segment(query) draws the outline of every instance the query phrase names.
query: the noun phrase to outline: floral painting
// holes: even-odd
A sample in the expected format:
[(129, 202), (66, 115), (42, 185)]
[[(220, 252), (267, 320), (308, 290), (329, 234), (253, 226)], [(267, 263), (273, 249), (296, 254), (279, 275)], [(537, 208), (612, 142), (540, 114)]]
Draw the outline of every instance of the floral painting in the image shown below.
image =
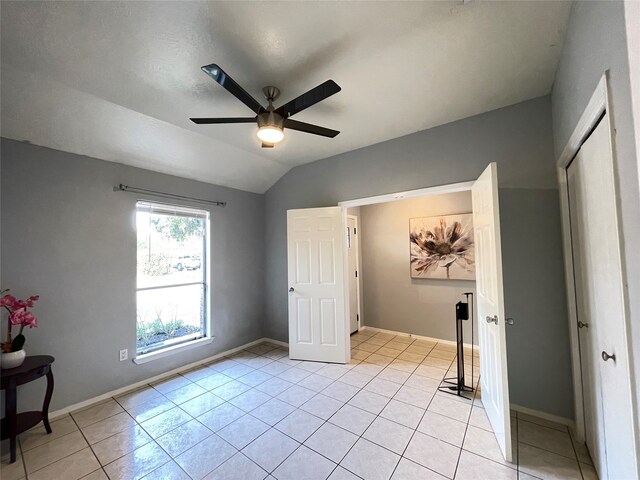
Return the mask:
[(410, 219), (410, 269), (412, 278), (475, 280), (475, 266), (473, 228), (472, 214), (416, 218)]

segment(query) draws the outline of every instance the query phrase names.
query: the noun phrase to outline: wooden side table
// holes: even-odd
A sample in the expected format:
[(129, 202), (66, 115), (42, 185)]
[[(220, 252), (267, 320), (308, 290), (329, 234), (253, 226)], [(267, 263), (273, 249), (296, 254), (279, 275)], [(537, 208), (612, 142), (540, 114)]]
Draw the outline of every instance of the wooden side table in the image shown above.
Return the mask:
[[(10, 464), (16, 461), (16, 439), (17, 435), (35, 426), (42, 421), (48, 434), (52, 432), (48, 417), (48, 411), (54, 387), (54, 380), (51, 365), (54, 361), (54, 357), (45, 355), (27, 356), (22, 365), (15, 368), (1, 370), (1, 389), (6, 390), (5, 399), (5, 416), (1, 422), (1, 439), (10, 438)], [(46, 375), (47, 379), (47, 387), (42, 411), (30, 411), (17, 414), (17, 386), (25, 384)]]

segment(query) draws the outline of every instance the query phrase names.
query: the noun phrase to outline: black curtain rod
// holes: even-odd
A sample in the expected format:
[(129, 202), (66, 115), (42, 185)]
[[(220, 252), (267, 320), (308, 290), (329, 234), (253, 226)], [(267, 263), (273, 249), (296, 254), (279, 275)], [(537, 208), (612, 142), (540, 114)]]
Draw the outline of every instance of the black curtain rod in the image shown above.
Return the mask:
[(163, 192), (128, 186), (129, 185), (120, 184), (113, 187), (114, 192), (121, 191), (135, 193), (139, 193), (165, 198), (193, 201), (201, 203), (209, 204), (221, 207), (226, 207), (226, 202), (215, 201), (185, 196)]

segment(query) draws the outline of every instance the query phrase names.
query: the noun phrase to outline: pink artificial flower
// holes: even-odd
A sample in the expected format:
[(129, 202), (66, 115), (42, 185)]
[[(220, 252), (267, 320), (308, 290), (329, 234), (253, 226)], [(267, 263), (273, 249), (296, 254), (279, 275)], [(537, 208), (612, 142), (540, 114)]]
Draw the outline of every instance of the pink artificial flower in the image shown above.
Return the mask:
[(13, 310), (17, 308), (20, 308), (20, 306), (17, 299), (13, 296), (9, 294), (0, 298), (0, 307), (5, 307), (11, 310)]
[(22, 319), (21, 312), (24, 312), (24, 310), (18, 310), (20, 311), (16, 311), (9, 314), (9, 321), (13, 326), (22, 324)]
[(39, 295), (34, 295), (30, 297), (25, 301), (27, 307), (33, 307), (35, 302), (38, 300), (39, 300)]
[(25, 309), (20, 310), (12, 313), (9, 317), (10, 321), (12, 325), (22, 325), (27, 326), (31, 328), (37, 327), (37, 318), (33, 314)]

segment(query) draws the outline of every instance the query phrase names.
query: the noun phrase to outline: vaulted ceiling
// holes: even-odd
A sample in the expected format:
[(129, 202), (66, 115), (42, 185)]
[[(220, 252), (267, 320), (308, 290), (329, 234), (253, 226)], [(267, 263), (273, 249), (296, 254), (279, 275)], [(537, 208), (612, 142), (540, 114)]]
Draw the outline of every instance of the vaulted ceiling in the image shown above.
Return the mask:
[[(292, 167), (547, 94), (551, 90), (571, 4), (564, 2), (513, 1), (455, 1), (425, 2), (1, 2), (1, 133), (4, 137), (253, 192), (264, 192)], [(274, 149), (261, 149), (254, 125), (194, 125), (188, 117), (250, 116), (251, 111), (201, 71), (200, 66), (216, 62), (254, 97), (262, 101), (261, 87), (274, 84), (283, 92), (276, 106), (331, 78), (343, 88), (341, 92), (297, 115), (296, 119), (342, 131), (334, 140), (287, 130), (285, 140)]]

